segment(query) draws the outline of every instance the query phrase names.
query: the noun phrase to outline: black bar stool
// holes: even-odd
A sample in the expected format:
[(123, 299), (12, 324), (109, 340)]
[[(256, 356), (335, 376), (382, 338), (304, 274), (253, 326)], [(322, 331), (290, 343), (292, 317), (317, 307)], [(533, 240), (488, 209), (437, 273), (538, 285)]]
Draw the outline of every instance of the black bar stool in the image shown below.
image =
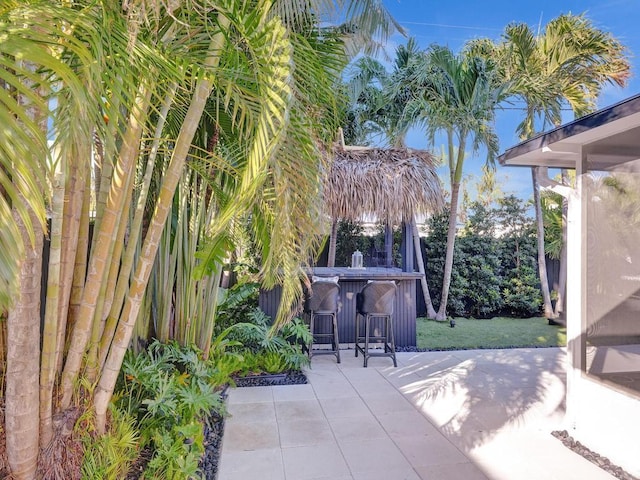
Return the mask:
[[(309, 326), (312, 337), (312, 342), (307, 346), (309, 359), (314, 355), (331, 354), (335, 355), (337, 359), (337, 363), (340, 363), (339, 339), (338, 335), (337, 318), (337, 314), (339, 303), (340, 289), (337, 283), (330, 281), (315, 281), (311, 285), (305, 305), (305, 311), (309, 317)], [(332, 349), (313, 349), (313, 344), (317, 342), (320, 343), (320, 339), (330, 339)], [(319, 331), (316, 332), (316, 318), (320, 317), (330, 320), (330, 330), (322, 329), (326, 322), (319, 322)]]
[[(355, 354), (356, 358), (359, 352), (363, 354), (365, 368), (369, 358), (375, 356), (391, 357), (395, 368), (397, 364), (395, 349), (395, 343), (393, 329), (393, 313), (394, 303), (397, 287), (394, 281), (371, 281), (356, 295), (355, 342)], [(371, 341), (383, 343), (384, 351), (371, 352), (369, 346)], [(364, 335), (360, 331), (360, 316), (364, 321)], [(372, 329), (372, 320), (375, 320), (374, 324), (377, 328)], [(365, 346), (360, 346), (362, 341)]]

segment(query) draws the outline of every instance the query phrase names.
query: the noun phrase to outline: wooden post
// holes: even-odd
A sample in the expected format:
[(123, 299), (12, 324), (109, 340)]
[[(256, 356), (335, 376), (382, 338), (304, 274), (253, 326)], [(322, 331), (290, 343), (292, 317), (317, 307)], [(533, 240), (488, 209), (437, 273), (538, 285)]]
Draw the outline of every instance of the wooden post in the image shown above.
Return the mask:
[(404, 221), (402, 225), (402, 242), (401, 246), (402, 262), (402, 270), (406, 272), (414, 272), (414, 251), (413, 234), (411, 222)]
[(386, 256), (385, 267), (388, 268), (393, 268), (393, 230), (391, 225), (388, 222), (385, 226), (385, 258)]
[(333, 218), (331, 232), (329, 242), (329, 246), (327, 262), (328, 267), (335, 267), (336, 248), (337, 240), (338, 220)]

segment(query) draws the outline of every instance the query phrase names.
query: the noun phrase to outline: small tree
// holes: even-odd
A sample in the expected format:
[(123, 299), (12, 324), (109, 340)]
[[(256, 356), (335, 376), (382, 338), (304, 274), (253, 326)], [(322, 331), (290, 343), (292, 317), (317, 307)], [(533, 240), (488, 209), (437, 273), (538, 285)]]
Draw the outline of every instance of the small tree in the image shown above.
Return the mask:
[[(434, 300), (434, 307), (438, 309), (442, 285), (438, 280), (443, 279), (447, 244), (447, 233), (449, 217), (449, 211), (447, 206), (440, 214), (434, 215), (428, 220), (428, 228), (429, 234), (425, 240), (426, 261), (425, 266), (426, 274), (429, 279), (433, 279), (430, 286), (432, 299)], [(464, 288), (466, 280), (461, 276), (456, 264), (454, 261), (454, 267), (451, 274), (450, 297), (448, 303), (450, 311), (452, 315), (459, 315), (465, 311), (464, 302), (462, 301)], [(460, 245), (456, 244), (454, 257), (457, 262), (461, 255)]]
[(475, 55), (471, 48), (456, 55), (447, 47), (434, 45), (419, 59), (412, 85), (416, 97), (408, 102), (405, 111), (408, 119), (424, 124), (428, 138), (433, 145), (436, 135), (445, 134), (447, 141), (447, 157), (451, 190), (451, 204), (447, 235), (448, 248), (446, 253), (439, 309), (436, 316), (436, 320), (444, 320), (447, 314), (448, 300), (451, 290), (458, 214), (459, 196), (466, 154), (470, 152), (476, 153), (481, 145), (486, 146), (488, 162), (492, 162), (498, 149), (497, 136), (493, 127), (495, 110), (505, 94), (505, 85), (501, 83), (493, 62)]
[(501, 295), (502, 280), (499, 241), (496, 237), (496, 211), (479, 202), (475, 202), (471, 205), (467, 223), (459, 240), (461, 253), (461, 258), (454, 261), (460, 275), (466, 278), (466, 287), (464, 291), (464, 296), (467, 314), (471, 314), (479, 317), (487, 317), (501, 310), (503, 302)]
[(500, 237), (500, 257), (502, 261), (502, 273), (504, 280), (503, 292), (504, 308), (510, 315), (519, 316), (530, 316), (539, 314), (542, 304), (542, 298), (537, 270), (537, 246), (535, 220), (527, 214), (531, 207), (517, 197), (510, 195), (498, 201), (497, 216), (501, 228)]

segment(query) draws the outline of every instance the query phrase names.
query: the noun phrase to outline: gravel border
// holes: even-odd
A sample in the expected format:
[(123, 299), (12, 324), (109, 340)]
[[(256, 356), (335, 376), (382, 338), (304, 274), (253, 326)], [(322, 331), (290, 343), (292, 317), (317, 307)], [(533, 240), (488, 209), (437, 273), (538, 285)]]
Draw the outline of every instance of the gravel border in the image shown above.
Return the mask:
[(412, 353), (454, 351), (477, 350), (499, 350), (522, 349), (535, 349), (556, 348), (560, 348), (562, 347), (550, 346), (524, 346), (512, 345), (514, 346), (493, 347), (495, 346), (487, 347), (478, 346), (471, 348), (461, 348), (457, 347), (445, 348), (420, 348), (416, 346), (396, 346), (396, 353)]
[(619, 480), (639, 480), (638, 478), (633, 476), (620, 467), (614, 464), (607, 458), (600, 455), (581, 444), (580, 442), (573, 439), (566, 430), (561, 431), (554, 431), (550, 433), (557, 438), (568, 448), (596, 465)]
[(205, 451), (199, 463), (199, 468), (203, 475), (205, 480), (216, 480), (222, 447), (222, 443), (224, 428), (224, 416), (214, 411), (207, 421), (204, 426), (204, 443)]

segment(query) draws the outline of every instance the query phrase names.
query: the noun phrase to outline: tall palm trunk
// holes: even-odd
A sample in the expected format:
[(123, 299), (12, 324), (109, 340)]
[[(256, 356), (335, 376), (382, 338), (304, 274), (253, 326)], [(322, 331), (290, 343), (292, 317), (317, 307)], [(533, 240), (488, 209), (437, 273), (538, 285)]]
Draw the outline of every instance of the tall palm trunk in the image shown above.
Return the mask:
[(124, 194), (129, 176), (133, 175), (135, 162), (138, 157), (139, 147), (143, 129), (143, 120), (149, 107), (151, 92), (147, 86), (141, 86), (138, 98), (129, 118), (129, 127), (119, 156), (100, 227), (93, 242), (94, 248), (91, 253), (90, 264), (80, 307), (73, 330), (62, 378), (62, 408), (67, 408), (71, 402), (74, 383), (79, 373), (91, 333), (101, 286), (105, 279), (107, 269), (111, 262), (108, 254), (113, 251), (112, 246), (126, 199)]
[[(96, 426), (99, 432), (104, 432), (106, 425), (106, 411), (130, 340), (152, 268), (161, 237), (191, 144), (207, 101), (213, 87), (213, 82), (208, 76), (198, 81), (189, 107), (176, 142), (171, 161), (165, 173), (154, 213), (146, 235), (127, 298), (121, 315), (120, 320), (95, 392), (94, 403), (96, 414)], [(205, 62), (206, 67), (216, 68), (220, 61), (219, 53), (223, 48), (225, 40), (224, 33), (229, 28), (230, 20), (220, 13), (218, 17), (220, 31), (213, 36), (209, 50), (210, 54)]]
[[(68, 324), (76, 256), (78, 250), (80, 229), (84, 195), (86, 184), (85, 171), (81, 165), (82, 160), (90, 156), (89, 149), (80, 148), (76, 158), (72, 158), (65, 188), (65, 203), (63, 211), (61, 270), (61, 278), (60, 282), (62, 287), (58, 304), (58, 318), (62, 320), (58, 328), (56, 346), (56, 372), (60, 373), (62, 367), (64, 344)], [(85, 251), (87, 247), (84, 243)]]
[(88, 350), (85, 363), (86, 367), (85, 372), (87, 380), (93, 383), (97, 377), (99, 350), (100, 340), (106, 324), (106, 318), (110, 309), (116, 284), (125, 237), (128, 226), (128, 219), (131, 202), (127, 200), (132, 197), (135, 175), (128, 175), (126, 188), (120, 193), (126, 199), (121, 206), (119, 214), (119, 220), (114, 239), (111, 243), (107, 257), (112, 259), (110, 266), (106, 270), (99, 291), (94, 316)]
[[(91, 187), (91, 168), (88, 163), (85, 170), (84, 185), (82, 196), (80, 219), (78, 227), (78, 239), (73, 268), (73, 278), (72, 282), (68, 309), (67, 330), (73, 331), (75, 325), (79, 316), (87, 269), (89, 244), (90, 229)], [(58, 360), (58, 374), (62, 372), (65, 344), (63, 338), (59, 338), (58, 349), (63, 351)]]
[(14, 215), (14, 219), (21, 232), (24, 248), (24, 256), (20, 264), (20, 285), (18, 295), (12, 308), (10, 308), (7, 320), (7, 355), (5, 405), (5, 426), (7, 455), (13, 478), (17, 480), (30, 480), (35, 478), (39, 448), (39, 385), (40, 363), (40, 305), (43, 240), (43, 232), (38, 219), (32, 214), (32, 220), (34, 235), (32, 243), (20, 215)]
[(103, 368), (110, 342), (117, 326), (117, 319), (125, 298), (138, 246), (143, 224), (145, 207), (150, 189), (155, 164), (162, 134), (170, 108), (174, 100), (177, 87), (175, 83), (170, 86), (163, 104), (156, 127), (152, 147), (146, 165), (133, 219), (130, 228), (126, 249), (123, 256), (119, 271), (119, 275), (110, 309), (106, 317), (104, 329), (100, 343), (99, 350), (98, 369)]
[(453, 182), (451, 190), (451, 211), (449, 217), (449, 221), (447, 235), (447, 246), (445, 260), (441, 298), (439, 309), (435, 318), (439, 321), (446, 321), (446, 310), (450, 286), (452, 271), (457, 222), (457, 211), (459, 199), (460, 182)]
[(451, 199), (449, 221), (447, 235), (447, 247), (446, 251), (442, 285), (441, 300), (438, 311), (435, 317), (437, 321), (445, 321), (448, 298), (452, 272), (454, 251), (457, 226), (457, 216), (459, 200), (459, 194), (462, 175), (462, 169), (464, 160), (465, 142), (467, 133), (463, 128), (458, 135), (459, 143), (456, 154), (453, 141), (454, 138), (452, 130), (447, 131), (449, 156), (449, 165), (451, 185)]
[(533, 191), (535, 208), (537, 232), (537, 243), (538, 265), (541, 288), (543, 299), (543, 304), (544, 314), (547, 319), (552, 319), (554, 315), (551, 300), (548, 282), (548, 278), (546, 266), (546, 258), (544, 240), (544, 228), (540, 193), (540, 189), (538, 181), (538, 167), (532, 167), (532, 173)]
[(53, 426), (52, 422), (53, 406), (52, 396), (56, 372), (56, 357), (58, 330), (62, 319), (58, 317), (61, 286), (62, 256), (62, 237), (65, 177), (64, 170), (66, 166), (62, 165), (62, 171), (57, 173), (54, 179), (54, 184), (51, 209), (52, 213), (50, 236), (50, 244), (49, 265), (46, 292), (46, 300), (42, 345), (40, 384), (40, 420), (41, 424), (40, 443), (43, 448), (49, 444), (53, 437)]
[(416, 253), (416, 259), (418, 266), (418, 270), (422, 275), (420, 280), (426, 307), (427, 318), (434, 319), (437, 314), (434, 308), (429, 290), (428, 284), (422, 251), (419, 234), (415, 218), (414, 216), (411, 220), (412, 235), (414, 244), (414, 249)]
[[(562, 247), (560, 253), (560, 263), (557, 296), (554, 312), (554, 318), (560, 317), (564, 312), (566, 294), (567, 274), (567, 228), (568, 206), (568, 199), (563, 195), (562, 202)], [(570, 185), (567, 169), (562, 169), (562, 185)]]

